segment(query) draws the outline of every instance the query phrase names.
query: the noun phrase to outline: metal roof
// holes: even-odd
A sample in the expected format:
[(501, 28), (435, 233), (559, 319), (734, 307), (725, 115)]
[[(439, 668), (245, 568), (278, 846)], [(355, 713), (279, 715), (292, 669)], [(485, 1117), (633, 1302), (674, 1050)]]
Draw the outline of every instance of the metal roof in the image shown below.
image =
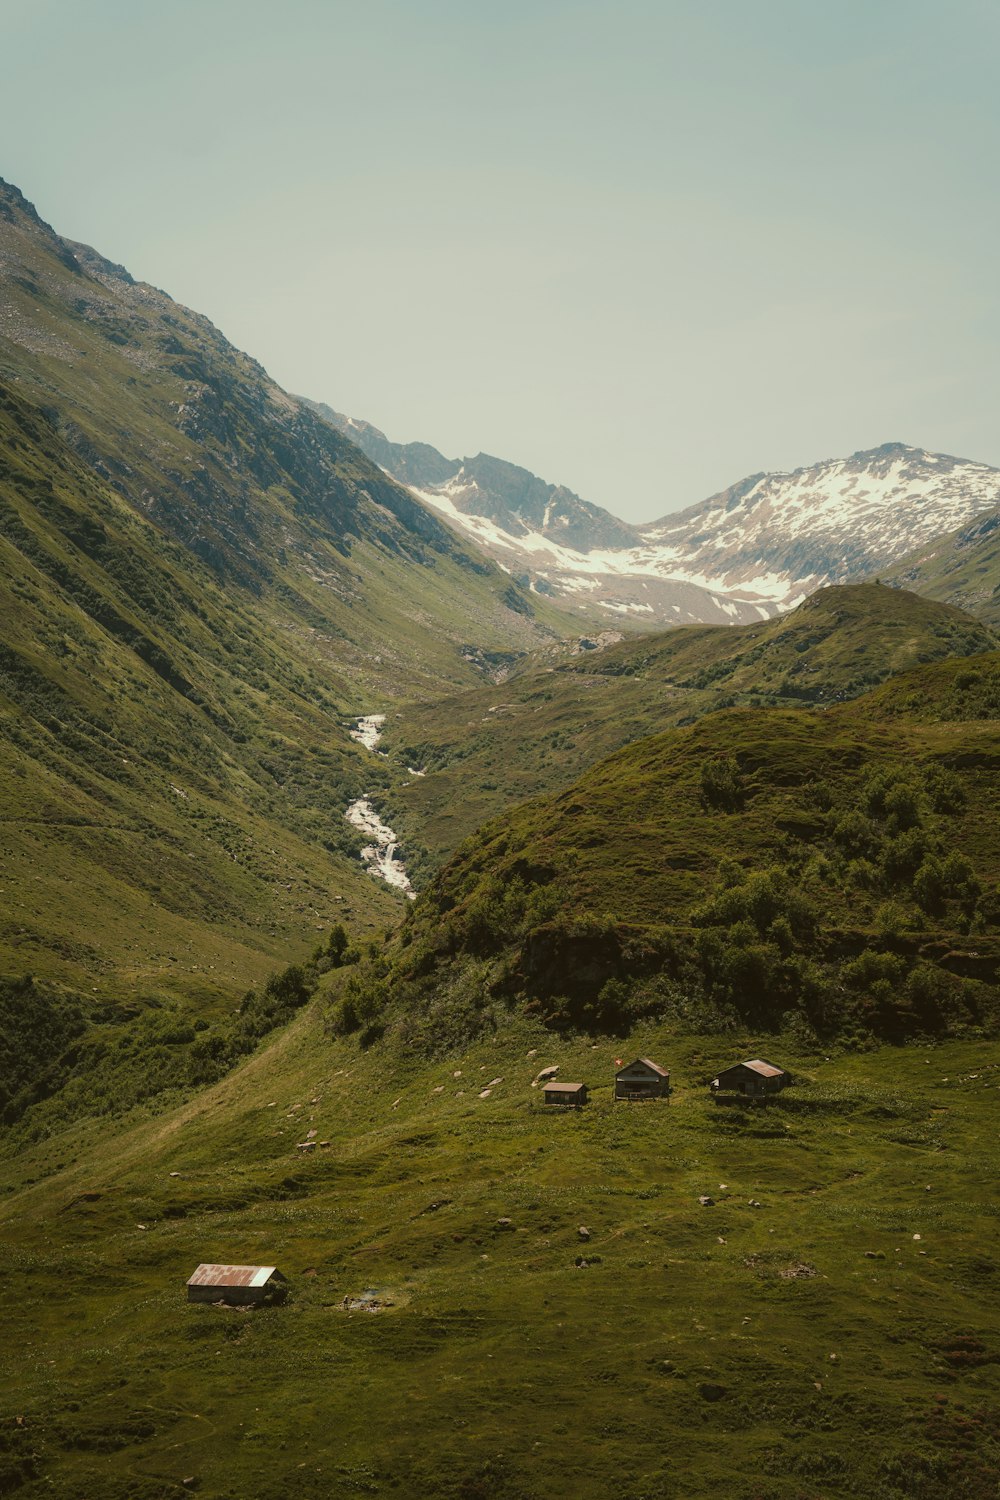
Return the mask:
[(784, 1070), (769, 1063), (761, 1059), (755, 1059), (744, 1063), (743, 1066), (765, 1077), (774, 1077), (781, 1076)]
[(624, 1068), (619, 1070), (619, 1072), (624, 1072), (641, 1064), (662, 1078), (669, 1078), (669, 1070), (665, 1069), (647, 1057), (641, 1057), (636, 1059)]
[(584, 1083), (579, 1083), (551, 1082), (546, 1082), (544, 1086), (545, 1092), (576, 1092), (587, 1087)]
[(264, 1286), (272, 1275), (285, 1279), (275, 1266), (246, 1266), (202, 1263), (188, 1280), (187, 1285), (231, 1287), (235, 1286), (254, 1287)]

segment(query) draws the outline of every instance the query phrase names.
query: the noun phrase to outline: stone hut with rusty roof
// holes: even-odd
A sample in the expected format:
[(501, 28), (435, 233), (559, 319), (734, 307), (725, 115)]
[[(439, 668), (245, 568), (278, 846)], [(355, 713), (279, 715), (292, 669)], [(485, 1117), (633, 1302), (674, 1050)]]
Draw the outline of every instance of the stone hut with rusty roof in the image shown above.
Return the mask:
[(727, 1093), (738, 1093), (751, 1098), (766, 1097), (778, 1093), (790, 1080), (786, 1071), (766, 1060), (758, 1058), (737, 1064), (721, 1072), (711, 1083), (712, 1094)]
[(620, 1068), (615, 1077), (615, 1098), (635, 1101), (670, 1096), (670, 1076), (669, 1071), (647, 1057), (641, 1057)]
[(257, 1305), (283, 1301), (287, 1293), (287, 1279), (275, 1266), (250, 1266), (202, 1263), (187, 1281), (188, 1300), (192, 1302), (225, 1303), (232, 1305)]

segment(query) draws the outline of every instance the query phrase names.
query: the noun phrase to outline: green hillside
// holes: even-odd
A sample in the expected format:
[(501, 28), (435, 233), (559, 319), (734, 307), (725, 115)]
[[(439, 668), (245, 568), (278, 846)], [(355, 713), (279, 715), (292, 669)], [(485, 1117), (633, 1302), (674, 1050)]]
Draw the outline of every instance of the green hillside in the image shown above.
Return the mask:
[[(389, 1046), (324, 1039), (316, 1011), (306, 1010), (279, 1039), (214, 1088), (151, 1120), (76, 1127), (0, 1165), (0, 1245), (5, 1279), (0, 1486), (21, 1500), (163, 1500), (191, 1489), (225, 1500), (396, 1494), (408, 1500), (540, 1500), (567, 1487), (589, 1500), (614, 1492), (628, 1500), (725, 1495), (733, 1500), (986, 1500), (1000, 1481), (1000, 1338), (996, 1315), (996, 1046), (958, 1042), (829, 1056), (741, 1029), (710, 1036), (667, 1024), (640, 1025), (628, 1045), (672, 1068), (671, 1102), (614, 1106), (610, 1086), (620, 1045), (553, 1036), (525, 1019), (433, 1063)], [(250, 1313), (185, 1304), (184, 1280), (201, 1260), (277, 1264), (291, 1280), (287, 1305)], [(706, 1083), (725, 1062), (764, 1051), (792, 1070), (797, 1082), (768, 1110), (725, 1109), (709, 1099)], [(530, 1082), (543, 1065), (592, 1084), (592, 1104), (580, 1114), (546, 1112)], [(298, 1151), (309, 1130), (325, 1146)]]
[(822, 588), (790, 615), (742, 627), (684, 627), (519, 673), (508, 681), (441, 700), (404, 706), (388, 719), (384, 744), (398, 767), (425, 768), (426, 776), (398, 783), (388, 799), (393, 825), (404, 833), (412, 850), (427, 849), (421, 869), (432, 869), (480, 824), (511, 804), (570, 785), (583, 770), (625, 744), (728, 706), (814, 706), (819, 708), (860, 695), (890, 676), (926, 662), (996, 650), (997, 634), (959, 609), (923, 599), (910, 592), (871, 585)]
[(434, 694), (479, 682), (492, 665), (554, 640), (564, 625), (554, 613), (543, 620), (505, 574), (471, 552), (364, 457), (280, 389), (206, 321), (87, 249), (59, 239), (16, 190), (0, 182), (0, 821), (0, 1003), (9, 1057), (42, 1036), (35, 1076), (0, 1081), (0, 1114), (28, 1091), (76, 1093), (77, 1112), (94, 1104), (81, 1080), (93, 1070), (106, 1100), (214, 1075), (191, 1054), (229, 1055), (232, 1012), (250, 987), (308, 955), (339, 921), (358, 939), (396, 920), (401, 902), (362, 869), (360, 839), (343, 819), (349, 802), (392, 781), (392, 769), (362, 752), (347, 734), (352, 717), (400, 694)]
[[(334, 1018), (338, 1028), (372, 1037), (389, 1032), (427, 1050), (499, 1026), (509, 1007), (525, 1008), (555, 1026), (623, 1032), (642, 1017), (672, 1014), (713, 1024), (796, 1025), (813, 1037), (903, 1037), (992, 1030), (998, 1018), (997, 974), (1000, 963), (1000, 738), (995, 717), (979, 710), (997, 675), (998, 656), (915, 669), (875, 692), (899, 710), (881, 715), (866, 698), (817, 711), (757, 707), (718, 712), (689, 727), (640, 740), (597, 765), (566, 791), (522, 805), (474, 834), (427, 889), (386, 954), (348, 982)], [(938, 693), (939, 711), (906, 712), (929, 675)]]
[(981, 517), (950, 535), (938, 538), (899, 564), (893, 571), (892, 582), (931, 598), (959, 606), (996, 628), (1000, 625), (1000, 514), (994, 513)]

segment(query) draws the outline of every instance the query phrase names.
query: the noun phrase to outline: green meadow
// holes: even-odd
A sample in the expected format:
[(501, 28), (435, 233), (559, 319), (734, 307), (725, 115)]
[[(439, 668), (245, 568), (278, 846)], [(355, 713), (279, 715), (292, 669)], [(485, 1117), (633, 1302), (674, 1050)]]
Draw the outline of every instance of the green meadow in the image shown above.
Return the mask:
[[(193, 1487), (218, 1498), (362, 1495), (547, 1497), (568, 1487), (581, 1496), (678, 1497), (719, 1493), (747, 1500), (995, 1496), (1000, 1478), (1000, 1374), (995, 1130), (1000, 1049), (983, 1041), (799, 1055), (787, 1037), (640, 1027), (626, 1043), (558, 1038), (521, 1020), (487, 1042), (428, 1063), (396, 1049), (329, 1041), (315, 1005), (237, 1071), (165, 1113), (82, 1124), (6, 1161), (0, 1227), (5, 1282), (0, 1493), (155, 1500)], [(186, 1303), (184, 1281), (201, 1260), (277, 1264), (291, 1280), (286, 1304), (248, 1312)], [(776, 1103), (752, 1108), (712, 1101), (706, 1084), (722, 1064), (761, 1052), (791, 1069), (796, 1081)], [(672, 1099), (639, 1105), (612, 1102), (615, 1059), (650, 1054), (672, 1069)], [(580, 1112), (546, 1109), (531, 1079), (550, 1065), (591, 1085), (593, 1102)], [(311, 1129), (322, 1146), (297, 1150)]]

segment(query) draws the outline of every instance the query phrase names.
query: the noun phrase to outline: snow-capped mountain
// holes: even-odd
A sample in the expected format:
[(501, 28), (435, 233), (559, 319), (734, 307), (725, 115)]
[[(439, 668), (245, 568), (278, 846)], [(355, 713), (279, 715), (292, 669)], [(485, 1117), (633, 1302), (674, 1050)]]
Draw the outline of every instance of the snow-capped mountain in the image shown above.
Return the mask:
[(713, 588), (766, 591), (784, 609), (818, 586), (884, 570), (913, 551), (1000, 504), (1000, 469), (893, 443), (843, 459), (821, 463), (789, 473), (754, 475), (689, 510), (640, 528), (650, 554), (665, 563), (671, 558), (685, 570), (693, 569)]
[(451, 461), (426, 444), (394, 445), (379, 429), (316, 404), (315, 409), (460, 531), (464, 531), (520, 581), (567, 604), (650, 628), (669, 623), (745, 621), (780, 613), (823, 584), (880, 573), (934, 539), (1000, 507), (1000, 469), (896, 443), (786, 473), (756, 474), (679, 513), (637, 528), (512, 464), (486, 455)]

